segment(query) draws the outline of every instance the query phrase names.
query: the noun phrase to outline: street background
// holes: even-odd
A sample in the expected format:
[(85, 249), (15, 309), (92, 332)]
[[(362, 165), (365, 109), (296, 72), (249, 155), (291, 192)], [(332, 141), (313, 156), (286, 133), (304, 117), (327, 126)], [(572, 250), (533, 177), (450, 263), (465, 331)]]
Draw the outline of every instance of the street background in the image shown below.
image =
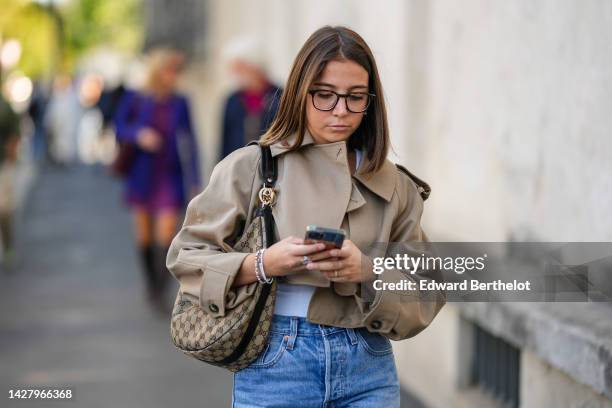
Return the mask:
[[(144, 85), (147, 52), (160, 44), (180, 50), (188, 58), (178, 88), (189, 98), (197, 137), (201, 176), (205, 183), (220, 156), (224, 101), (237, 84), (228, 67), (228, 49), (240, 39), (253, 38), (257, 57), (272, 83), (283, 86), (298, 48), (313, 31), (325, 24), (346, 24), (361, 34), (375, 53), (386, 95), (395, 160), (432, 185), (431, 197), (426, 202), (422, 225), (432, 241), (612, 241), (612, 75), (612, 3), (605, 0), (486, 1), (414, 0), (353, 1), (215, 0), (59, 0), (53, 1), (1, 0), (0, 5), (0, 68), (3, 95), (19, 118), (19, 144), (14, 163), (1, 171), (9, 182), (13, 246), (0, 251), (0, 382), (5, 398), (11, 388), (71, 388), (75, 396), (72, 402), (8, 401), (8, 406), (166, 407), (185, 406), (221, 407), (230, 405), (232, 381), (229, 372), (191, 360), (172, 348), (169, 336), (169, 318), (147, 305), (130, 215), (121, 200), (122, 182), (107, 173), (117, 151), (114, 135), (105, 128), (99, 102), (103, 93), (121, 86), (138, 89)], [(393, 343), (403, 391), (403, 406), (454, 407), (488, 406), (555, 407), (612, 407), (612, 307), (608, 304), (448, 304), (430, 327), (413, 339)]]

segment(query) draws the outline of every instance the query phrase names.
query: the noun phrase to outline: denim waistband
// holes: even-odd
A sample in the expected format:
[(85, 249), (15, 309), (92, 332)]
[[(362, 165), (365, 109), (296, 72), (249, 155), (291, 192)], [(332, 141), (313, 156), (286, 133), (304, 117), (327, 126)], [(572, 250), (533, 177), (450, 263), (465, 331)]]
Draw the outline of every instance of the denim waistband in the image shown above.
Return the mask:
[(270, 331), (274, 333), (288, 335), (294, 333), (298, 335), (315, 335), (322, 336), (344, 331), (350, 331), (359, 330), (358, 328), (354, 329), (318, 324), (309, 322), (305, 317), (280, 315), (276, 314), (273, 317), (272, 323)]

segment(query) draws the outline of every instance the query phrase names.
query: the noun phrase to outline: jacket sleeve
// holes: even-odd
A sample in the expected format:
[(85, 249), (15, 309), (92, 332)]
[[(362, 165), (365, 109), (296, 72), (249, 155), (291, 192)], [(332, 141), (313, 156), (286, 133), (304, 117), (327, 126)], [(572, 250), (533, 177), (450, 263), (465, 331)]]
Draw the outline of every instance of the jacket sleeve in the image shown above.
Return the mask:
[[(440, 271), (435, 269), (429, 270), (418, 269), (414, 274), (404, 270), (396, 269), (386, 269), (377, 278), (384, 282), (399, 282), (407, 279), (416, 283), (416, 290), (379, 290), (373, 291), (373, 300), (368, 306), (364, 306), (364, 316), (363, 323), (369, 331), (378, 333), (393, 340), (401, 340), (415, 336), (429, 325), (445, 303), (446, 297), (444, 291), (429, 291), (425, 292), (418, 290), (419, 281), (423, 279), (441, 281), (443, 276)], [(415, 185), (406, 174), (400, 173), (398, 191), (405, 197), (400, 205), (399, 213), (394, 222), (389, 244), (386, 250), (385, 257), (395, 258), (396, 255), (420, 256), (421, 254), (430, 252), (430, 241), (420, 225), (421, 217), (424, 206), (424, 201)], [(364, 285), (361, 285), (359, 295), (363, 296)]]
[(170, 272), (179, 283), (179, 289), (186, 297), (190, 297), (202, 307), (203, 311), (216, 317), (225, 315), (226, 311), (235, 307), (254, 293), (256, 282), (235, 288), (230, 288), (244, 259), (249, 254), (236, 252), (232, 248), (240, 237), (246, 222), (251, 216), (252, 210), (250, 204), (258, 194), (254, 186), (260, 159), (259, 146), (253, 145), (237, 150), (216, 165), (206, 188), (189, 202), (184, 222), (180, 230), (171, 243), (166, 260), (166, 264)]
[(115, 124), (115, 131), (117, 139), (121, 142), (136, 143), (137, 132), (138, 133), (142, 126), (139, 122), (137, 113), (139, 100), (138, 92), (134, 91), (126, 91), (119, 101), (113, 120)]

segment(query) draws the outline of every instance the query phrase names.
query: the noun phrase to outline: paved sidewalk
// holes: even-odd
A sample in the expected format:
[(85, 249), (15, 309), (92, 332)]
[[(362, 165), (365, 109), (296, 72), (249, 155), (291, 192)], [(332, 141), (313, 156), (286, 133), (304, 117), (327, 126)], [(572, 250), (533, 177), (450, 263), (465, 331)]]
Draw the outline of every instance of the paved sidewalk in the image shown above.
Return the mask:
[[(18, 157), (14, 167), (15, 171), (13, 175), (14, 179), (13, 190), (9, 199), (14, 205), (15, 210), (13, 216), (13, 220), (19, 220), (25, 202), (32, 184), (37, 177), (37, 166), (33, 159), (31, 137), (23, 136), (21, 144), (18, 153)], [(3, 251), (3, 245), (0, 246), (0, 270), (2, 270), (2, 265), (7, 256)], [(0, 197), (0, 201), (4, 201), (8, 197)], [(0, 192), (1, 195), (6, 193)], [(2, 238), (0, 236), (0, 244)]]
[[(131, 236), (131, 219), (119, 202), (120, 186), (97, 169), (78, 165), (73, 170), (48, 167), (43, 169), (32, 187), (19, 227), (19, 267), (11, 273), (0, 275), (0, 383), (2, 387), (2, 407), (148, 407), (228, 407), (231, 402), (232, 377), (229, 372), (190, 359), (174, 349), (169, 341), (169, 319), (157, 317), (147, 306), (142, 296), (143, 286)], [(74, 400), (54, 403), (49, 401), (11, 401), (7, 399), (8, 388), (71, 388), (74, 394)]]

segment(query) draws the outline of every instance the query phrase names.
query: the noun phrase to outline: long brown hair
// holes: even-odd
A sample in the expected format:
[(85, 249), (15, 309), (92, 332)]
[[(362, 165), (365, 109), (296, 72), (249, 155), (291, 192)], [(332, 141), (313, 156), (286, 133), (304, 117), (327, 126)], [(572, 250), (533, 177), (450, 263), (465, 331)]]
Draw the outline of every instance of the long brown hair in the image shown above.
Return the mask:
[(306, 106), (309, 87), (322, 73), (327, 63), (332, 60), (351, 60), (363, 67), (368, 72), (369, 82), (369, 92), (375, 95), (359, 127), (349, 138), (347, 147), (364, 149), (369, 164), (364, 169), (365, 173), (375, 172), (382, 166), (387, 156), (390, 144), (386, 111), (382, 86), (375, 61), (370, 48), (359, 34), (345, 26), (324, 26), (313, 33), (307, 40), (295, 58), (290, 74), (280, 100), (278, 112), (268, 131), (261, 138), (261, 144), (269, 145), (287, 138), (297, 132), (296, 143), (288, 149), (295, 150), (302, 144), (306, 125)]

